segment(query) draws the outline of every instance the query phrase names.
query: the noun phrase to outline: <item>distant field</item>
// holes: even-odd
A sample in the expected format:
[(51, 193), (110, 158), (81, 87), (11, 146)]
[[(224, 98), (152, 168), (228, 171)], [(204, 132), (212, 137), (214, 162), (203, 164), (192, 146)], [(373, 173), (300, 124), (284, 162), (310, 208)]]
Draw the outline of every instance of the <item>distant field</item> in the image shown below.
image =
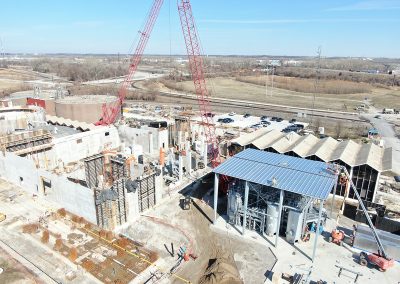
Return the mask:
[[(334, 94), (303, 92), (294, 91), (280, 88), (268, 88), (268, 94), (267, 96), (265, 86), (260, 83), (266, 79), (261, 77), (259, 84), (239, 81), (234, 78), (226, 78), (219, 77), (207, 80), (209, 88), (212, 94), (218, 97), (237, 99), (243, 99), (260, 102), (309, 108), (313, 107), (313, 98), (315, 94), (315, 108), (354, 112), (354, 108), (362, 102), (367, 97), (378, 107), (386, 107), (391, 106), (400, 108), (400, 91), (393, 89), (375, 88), (366, 84), (361, 84), (361, 86), (353, 86), (351, 81), (344, 84), (351, 83), (345, 87), (347, 92), (351, 89), (355, 91), (366, 91), (361, 93), (341, 94)], [(161, 81), (167, 88), (185, 92), (194, 92), (193, 81), (176, 82), (170, 81)], [(247, 77), (255, 81), (257, 77)], [(313, 82), (315, 80), (309, 79)]]
[[(274, 76), (273, 83), (274, 87), (282, 89), (294, 91), (299, 92), (312, 93), (335, 94), (345, 94), (366, 93), (371, 91), (372, 87), (370, 84), (364, 83), (359, 83), (340, 80), (320, 80), (318, 83), (317, 88), (315, 79), (296, 78), (292, 77), (278, 76)], [(246, 76), (242, 77), (236, 77), (235, 79), (242, 82), (244, 82), (265, 86), (267, 82), (270, 87), (272, 84), (272, 76)]]
[(37, 79), (38, 76), (35, 74), (28, 71), (15, 70), (11, 69), (4, 69), (0, 68), (0, 79), (20, 80), (32, 80)]

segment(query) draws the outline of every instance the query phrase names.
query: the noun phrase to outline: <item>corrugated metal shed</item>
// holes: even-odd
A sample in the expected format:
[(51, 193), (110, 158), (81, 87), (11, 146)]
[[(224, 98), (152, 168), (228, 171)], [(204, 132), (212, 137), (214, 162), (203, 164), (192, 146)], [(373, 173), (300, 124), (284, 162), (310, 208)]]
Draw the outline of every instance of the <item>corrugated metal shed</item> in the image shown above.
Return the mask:
[(289, 151), (293, 144), (300, 140), (302, 136), (301, 136), (296, 133), (292, 132), (288, 134), (287, 134), (273, 143), (269, 146), (279, 153), (285, 153)]
[[(255, 132), (236, 138), (241, 142), (241, 146), (247, 146), (251, 144), (261, 150), (271, 148), (280, 153), (285, 153), (292, 151), (301, 157), (306, 158), (314, 155), (326, 162), (336, 161), (339, 160), (352, 167), (366, 164), (378, 171), (388, 171), (392, 169), (392, 149), (388, 148), (384, 149), (374, 144), (359, 144), (351, 140), (347, 140), (340, 142), (330, 137), (319, 139), (311, 134), (303, 136), (301, 136), (293, 132), (288, 134), (284, 134), (276, 130), (272, 130), (265, 132), (258, 132), (255, 139)], [(249, 134), (251, 136), (246, 138)]]
[(244, 146), (246, 146), (252, 143), (253, 141), (269, 132), (269, 130), (265, 128), (260, 128), (260, 129), (245, 135), (241, 135), (241, 136), (231, 141), (232, 144), (236, 144), (243, 147)]
[[(251, 182), (268, 186), (318, 199), (326, 200), (336, 181), (336, 176), (327, 170), (326, 164), (323, 162), (314, 161), (278, 154), (252, 149), (246, 149), (226, 161), (212, 171), (216, 173), (233, 177)], [(273, 177), (277, 180), (277, 184), (273, 186), (272, 181)]]
[(354, 142), (354, 141), (350, 140), (346, 140), (338, 144), (337, 148), (335, 150), (330, 158), (330, 160), (334, 161), (335, 160), (340, 160), (344, 162), (348, 165), (353, 166), (355, 165), (356, 158), (361, 148), (361, 145)]
[(294, 144), (289, 149), (289, 151), (292, 151), (301, 157), (306, 157), (308, 153), (319, 141), (319, 139), (313, 135), (312, 134), (308, 134), (308, 135), (303, 136)]
[(261, 150), (265, 149), (267, 147), (284, 136), (286, 136), (282, 132), (276, 129), (272, 129), (264, 135), (254, 140), (251, 144)]
[(312, 147), (306, 156), (310, 156), (314, 155), (318, 157), (322, 160), (326, 162), (330, 161), (330, 159), (334, 151), (339, 143), (338, 141), (330, 137), (325, 137), (327, 138), (320, 139), (319, 142)]

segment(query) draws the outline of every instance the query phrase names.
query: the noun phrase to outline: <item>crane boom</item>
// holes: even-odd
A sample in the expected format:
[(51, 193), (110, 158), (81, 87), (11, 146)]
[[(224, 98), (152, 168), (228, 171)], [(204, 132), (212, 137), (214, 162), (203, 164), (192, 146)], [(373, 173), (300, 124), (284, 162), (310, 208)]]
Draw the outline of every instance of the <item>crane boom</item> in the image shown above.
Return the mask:
[(340, 167), (342, 171), (346, 176), (351, 188), (352, 188), (362, 209), (374, 237), (378, 247), (378, 254), (385, 258), (385, 259), (389, 259), (389, 257), (386, 253), (382, 243), (369, 215), (361, 198), (354, 184), (350, 178), (350, 176), (345, 166), (340, 166)]
[(214, 167), (220, 164), (220, 159), (215, 128), (211, 112), (210, 98), (210, 94), (207, 88), (204, 70), (204, 64), (201, 52), (201, 48), (200, 41), (194, 19), (190, 2), (189, 0), (177, 0), (178, 12), (180, 17), (181, 25), (186, 47), (192, 79), (194, 84), (202, 122), (207, 143), (212, 146), (211, 153), (211, 165)]
[(161, 7), (163, 3), (163, 0), (154, 0), (154, 1), (148, 15), (146, 23), (144, 27), (143, 31), (139, 31), (140, 37), (138, 44), (132, 57), (130, 61), (129, 69), (128, 74), (125, 78), (118, 92), (118, 98), (112, 105), (103, 104), (102, 109), (102, 118), (95, 125), (109, 125), (115, 122), (119, 116), (121, 112), (121, 108), (127, 93), (127, 89), (129, 86), (140, 62), (145, 48), (154, 26), (155, 22), (157, 18)]

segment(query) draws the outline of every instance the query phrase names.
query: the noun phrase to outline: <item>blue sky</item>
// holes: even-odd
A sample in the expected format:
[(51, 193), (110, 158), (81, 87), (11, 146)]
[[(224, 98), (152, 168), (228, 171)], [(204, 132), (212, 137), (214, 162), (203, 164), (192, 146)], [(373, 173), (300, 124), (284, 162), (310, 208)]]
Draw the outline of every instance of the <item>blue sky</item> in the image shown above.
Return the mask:
[[(315, 55), (318, 46), (322, 46), (322, 56), (331, 56), (400, 57), (400, 0), (334, 0), (295, 0), (291, 1), (253, 0), (191, 0), (204, 51), (208, 54), (219, 54), (258, 55), (262, 54), (279, 55)], [(5, 52), (48, 53), (127, 53), (137, 37), (137, 33), (143, 23), (153, 0), (68, 0), (43, 0), (39, 1), (27, 0), (1, 1), (0, 34)], [(175, 0), (164, 0), (164, 4), (146, 50), (146, 54), (184, 54), (185, 50)]]

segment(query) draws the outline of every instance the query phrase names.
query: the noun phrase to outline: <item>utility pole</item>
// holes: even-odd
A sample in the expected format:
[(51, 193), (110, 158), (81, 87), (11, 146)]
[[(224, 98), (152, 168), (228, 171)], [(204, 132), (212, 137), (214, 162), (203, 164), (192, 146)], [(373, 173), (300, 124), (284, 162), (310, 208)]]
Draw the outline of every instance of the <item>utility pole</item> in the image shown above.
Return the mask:
[(310, 124), (312, 127), (313, 123), (314, 114), (315, 104), (316, 94), (318, 90), (320, 73), (320, 69), (321, 53), (321, 46), (319, 46), (317, 50), (317, 60), (316, 71), (316, 75), (314, 85), (314, 90), (312, 107), (312, 111), (311, 115)]
[(274, 78), (275, 66), (272, 66), (272, 75), (271, 90), (271, 98), (273, 94), (274, 82)]

